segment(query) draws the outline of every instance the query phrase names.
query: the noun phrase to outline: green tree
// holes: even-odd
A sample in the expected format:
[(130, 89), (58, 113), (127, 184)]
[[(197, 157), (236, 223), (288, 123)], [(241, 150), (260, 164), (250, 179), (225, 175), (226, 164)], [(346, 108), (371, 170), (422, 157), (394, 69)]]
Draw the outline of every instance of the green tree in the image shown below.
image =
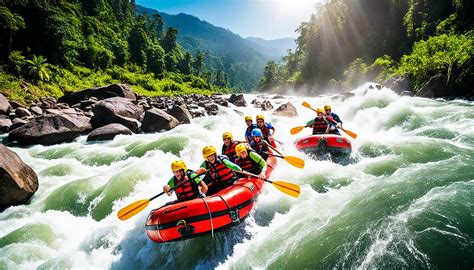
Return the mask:
[(0, 28), (7, 38), (7, 49), (10, 50), (13, 39), (14, 34), (26, 26), (23, 18), (21, 15), (13, 13), (6, 7), (2, 6), (0, 6)]
[(203, 70), (204, 64), (204, 54), (201, 52), (199, 52), (196, 56), (193, 62), (193, 67), (196, 75), (199, 76), (200, 76)]
[(192, 72), (192, 56), (190, 52), (186, 52), (184, 58), (180, 61), (179, 65), (179, 69), (183, 74), (190, 75)]
[(279, 79), (278, 65), (274, 60), (270, 60), (265, 67), (264, 72), (259, 85), (260, 89), (269, 89), (275, 86), (276, 86), (279, 81), (280, 77)]
[(173, 28), (170, 27), (166, 32), (165, 36), (162, 41), (161, 43), (163, 48), (166, 52), (170, 52), (176, 49), (177, 47), (177, 40), (176, 42), (177, 36), (177, 30)]
[(165, 58), (165, 62), (166, 70), (170, 72), (172, 72), (176, 71), (178, 63), (178, 60), (176, 56), (172, 53), (166, 53)]
[(40, 56), (33, 55), (33, 58), (30, 60), (26, 60), (27, 65), (28, 63), (28, 68), (29, 74), (33, 80), (38, 81), (49, 81), (50, 77), (50, 71), (48, 67), (50, 65), (46, 62), (47, 60), (43, 56), (39, 55)]
[(147, 57), (147, 69), (152, 72), (156, 74), (162, 74), (165, 70), (165, 53), (164, 51), (159, 44), (155, 44), (149, 49)]
[(11, 51), (8, 58), (9, 58), (9, 68), (13, 74), (19, 76), (23, 74), (23, 70), (26, 64), (26, 60), (25, 58), (20, 51), (19, 51), (13, 50), (15, 51)]
[(130, 56), (130, 60), (135, 63), (142, 67), (146, 66), (147, 60), (147, 52), (150, 47), (150, 41), (148, 36), (143, 28), (143, 25), (135, 24), (130, 33), (128, 40)]

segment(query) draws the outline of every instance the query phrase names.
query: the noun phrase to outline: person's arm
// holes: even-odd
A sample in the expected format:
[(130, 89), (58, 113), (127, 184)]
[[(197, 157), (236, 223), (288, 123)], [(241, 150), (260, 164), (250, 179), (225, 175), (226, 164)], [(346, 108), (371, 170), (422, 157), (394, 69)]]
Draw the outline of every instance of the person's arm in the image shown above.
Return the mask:
[(242, 171), (241, 167), (227, 159), (222, 159), (222, 160), (226, 167), (234, 171)]
[(167, 185), (163, 186), (163, 192), (167, 193), (168, 197), (169, 196), (171, 195), (170, 190), (175, 186), (174, 184), (174, 180), (173, 182), (174, 177), (170, 177), (172, 178), (168, 181)]
[(200, 181), (199, 185), (201, 188), (201, 192), (204, 194), (206, 194), (208, 190), (208, 186), (207, 185), (204, 181)]
[(268, 123), (267, 125), (270, 130), (272, 130), (272, 133), (271, 131), (270, 136), (274, 136), (275, 132), (275, 128), (270, 124), (272, 123)]
[(308, 121), (306, 125), (308, 126), (313, 124), (315, 121), (313, 118), (312, 120)]
[(205, 172), (206, 169), (207, 171), (207, 165), (205, 160), (200, 166), (201, 167), (197, 170), (196, 171), (197, 174), (200, 174)]
[(264, 179), (266, 174), (267, 166), (265, 160), (258, 154), (254, 152), (250, 152), (249, 155), (251, 159), (259, 165), (262, 170), (259, 176), (260, 179)]

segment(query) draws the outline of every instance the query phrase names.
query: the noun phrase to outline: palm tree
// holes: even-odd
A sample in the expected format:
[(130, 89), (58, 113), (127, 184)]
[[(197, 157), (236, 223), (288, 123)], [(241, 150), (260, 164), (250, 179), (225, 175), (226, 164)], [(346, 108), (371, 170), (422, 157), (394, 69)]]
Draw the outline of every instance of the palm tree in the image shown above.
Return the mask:
[(39, 56), (33, 55), (32, 59), (26, 61), (29, 66), (28, 67), (29, 73), (35, 81), (49, 81), (50, 77), (50, 71), (48, 68), (49, 64), (47, 63), (46, 62), (46, 58), (40, 55)]

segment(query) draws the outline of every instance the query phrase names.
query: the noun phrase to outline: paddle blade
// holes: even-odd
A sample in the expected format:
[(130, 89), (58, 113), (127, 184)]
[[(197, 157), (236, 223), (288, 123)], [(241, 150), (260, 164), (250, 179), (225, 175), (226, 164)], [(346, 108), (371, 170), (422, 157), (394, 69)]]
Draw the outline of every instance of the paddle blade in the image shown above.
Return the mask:
[(305, 107), (310, 108), (312, 108), (310, 104), (304, 101), (303, 101), (302, 105)]
[(357, 137), (357, 134), (351, 131), (346, 129), (342, 129), (345, 133), (354, 139), (358, 138)]
[(295, 127), (290, 130), (290, 133), (293, 135), (300, 133), (304, 128), (304, 126), (297, 126), (299, 127)]
[(293, 197), (299, 197), (300, 193), (300, 186), (296, 184), (280, 181), (272, 181), (272, 185), (282, 192)]
[(284, 159), (286, 161), (290, 164), (296, 167), (301, 169), (304, 168), (305, 164), (304, 160), (303, 160), (300, 158), (292, 156), (285, 156)]
[(137, 214), (147, 207), (150, 201), (149, 199), (143, 199), (145, 200), (140, 200), (133, 203), (121, 209), (117, 214), (118, 218), (123, 221), (128, 219), (133, 216)]

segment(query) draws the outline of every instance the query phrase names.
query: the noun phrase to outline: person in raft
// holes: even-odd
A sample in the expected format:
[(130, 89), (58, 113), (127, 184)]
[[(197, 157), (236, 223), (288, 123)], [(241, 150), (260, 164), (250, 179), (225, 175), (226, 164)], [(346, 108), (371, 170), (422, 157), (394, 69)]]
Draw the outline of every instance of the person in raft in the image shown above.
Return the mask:
[(242, 169), (246, 171), (254, 174), (258, 174), (258, 178), (263, 180), (266, 176), (267, 165), (264, 159), (258, 154), (252, 150), (248, 151), (246, 145), (242, 143), (236, 146), (236, 151), (238, 158), (236, 162)]
[(318, 134), (323, 134), (330, 133), (340, 135), (339, 131), (337, 129), (334, 125), (334, 124), (327, 120), (325, 116), (325, 112), (322, 108), (318, 108), (317, 110), (316, 108), (317, 117), (313, 120), (309, 121), (306, 126), (312, 126), (313, 128), (312, 135)]
[(263, 135), (260, 129), (259, 128), (255, 128), (252, 132), (252, 140), (250, 143), (250, 147), (265, 160), (268, 158), (268, 154), (270, 153), (267, 142), (263, 140)]
[(342, 121), (339, 116), (335, 113), (331, 111), (331, 106), (329, 105), (325, 105), (324, 108), (326, 116), (328, 116), (332, 118), (336, 123), (336, 128), (341, 128), (342, 126)]
[[(200, 197), (204, 197), (208, 190), (208, 186), (200, 179), (196, 173), (191, 170), (188, 170), (186, 165), (183, 160), (176, 160), (171, 163), (171, 169), (174, 175), (168, 182), (168, 184), (163, 187), (163, 191), (170, 195), (171, 195), (170, 190), (180, 184), (186, 182), (174, 190), (177, 197), (177, 201), (181, 202), (194, 199)], [(199, 192), (199, 186), (201, 190)]]
[(251, 133), (253, 129), (257, 127), (257, 125), (255, 124), (253, 124), (252, 116), (245, 116), (245, 120), (247, 127), (245, 133), (245, 138), (248, 144), (251, 141), (252, 137)]
[(234, 161), (238, 158), (237, 157), (235, 150), (236, 145), (240, 143), (239, 142), (233, 140), (233, 136), (230, 132), (227, 132), (223, 133), (223, 138), (222, 155), (224, 155), (228, 157), (231, 162), (236, 162)]
[(263, 115), (257, 115), (256, 118), (257, 126), (262, 132), (264, 140), (271, 144), (274, 147), (276, 147), (275, 143), (273, 140), (273, 136), (275, 132), (275, 128), (269, 123), (266, 123)]
[(205, 179), (207, 179), (209, 187), (208, 194), (211, 195), (233, 184), (237, 178), (234, 171), (243, 171), (240, 167), (229, 160), (227, 156), (221, 155), (216, 155), (216, 147), (210, 145), (203, 148), (202, 153), (205, 160), (204, 161), (196, 172), (199, 174), (207, 170), (207, 175)]

